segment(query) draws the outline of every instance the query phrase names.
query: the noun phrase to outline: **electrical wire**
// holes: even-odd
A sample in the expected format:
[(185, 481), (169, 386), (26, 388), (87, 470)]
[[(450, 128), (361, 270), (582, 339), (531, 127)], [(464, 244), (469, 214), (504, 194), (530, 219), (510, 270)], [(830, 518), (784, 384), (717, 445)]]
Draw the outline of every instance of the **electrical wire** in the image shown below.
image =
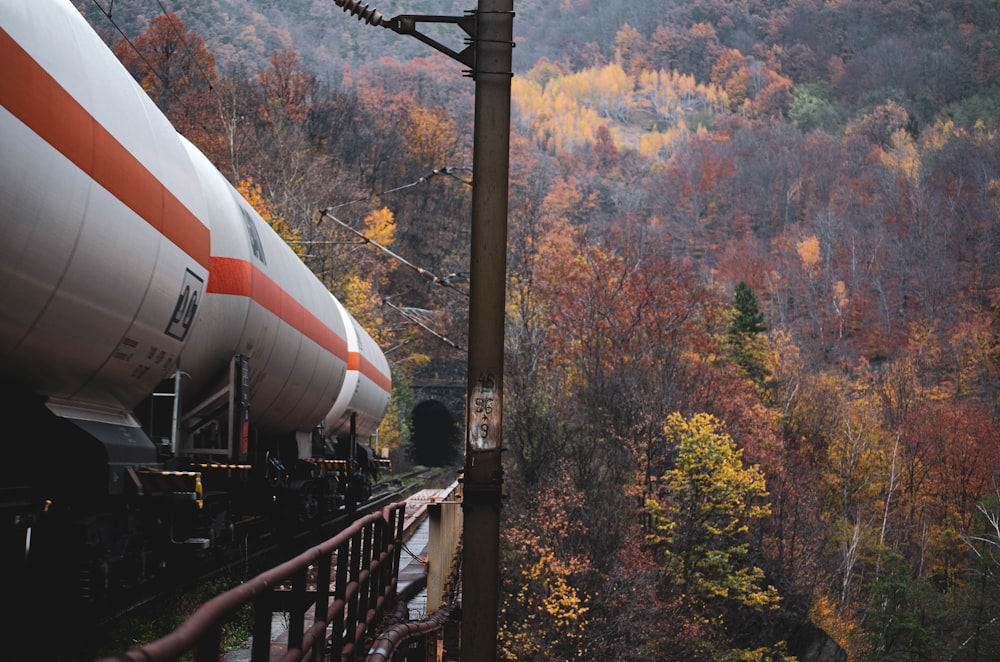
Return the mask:
[(434, 169), (426, 175), (420, 177), (414, 181), (394, 188), (385, 190), (380, 193), (354, 199), (332, 206), (326, 208), (327, 212), (354, 204), (370, 201), (374, 198), (412, 188), (428, 182), (434, 176), (443, 174), (451, 177), (471, 187), (472, 185), (472, 180), (463, 178), (455, 174), (455, 171), (465, 171), (472, 172), (472, 168), (465, 166), (446, 166), (439, 169)]
[(416, 310), (415, 309), (396, 306), (383, 297), (382, 304), (388, 307), (396, 312), (406, 320), (416, 325), (436, 338), (453, 348), (467, 354), (467, 348), (458, 344), (431, 328), (410, 311)]
[[(331, 212), (337, 209), (357, 203), (369, 201), (374, 198), (418, 186), (427, 182), (436, 175), (445, 175), (451, 177), (469, 186), (473, 185), (472, 181), (459, 176), (454, 172), (463, 171), (472, 172), (472, 168), (465, 166), (444, 166), (418, 178), (412, 182), (371, 195), (324, 208), (314, 213), (314, 220), (317, 226), (322, 222), (324, 218), (329, 218), (352, 233), (360, 239), (362, 243), (369, 243), (414, 271), (430, 282), (451, 288), (464, 296), (469, 297), (468, 292), (455, 286), (453, 280), (462, 279), (462, 275), (453, 273), (443, 277), (439, 277), (429, 271), (411, 263), (397, 254), (366, 236), (345, 222), (334, 216)], [(321, 242), (307, 242), (311, 243), (323, 243)]]
[(401, 546), (402, 550), (406, 551), (411, 557), (422, 565), (427, 565), (427, 557), (422, 557), (416, 553), (413, 552), (406, 544), (407, 543), (402, 543)]
[(314, 215), (314, 220), (317, 226), (327, 217), (362, 240), (362, 243), (370, 244), (415, 272), (429, 282), (449, 288), (466, 297), (470, 296), (469, 292), (456, 286), (452, 281), (459, 274), (451, 274), (445, 277), (439, 277), (432, 272), (416, 265), (372, 239), (330, 213), (333, 207), (317, 210)]
[[(318, 210), (314, 214), (314, 220), (317, 227), (327, 217), (359, 238), (361, 242), (373, 245), (379, 250), (413, 270), (429, 282), (449, 288), (466, 297), (470, 296), (469, 291), (456, 286), (454, 280), (459, 279), (467, 280), (467, 276), (455, 273), (440, 277), (429, 271), (411, 263), (386, 247), (371, 239), (332, 214), (334, 210), (357, 203), (371, 200), (375, 194)], [(463, 353), (469, 350), (434, 330), (411, 312), (415, 309), (396, 306), (383, 297), (381, 302), (409, 322), (416, 325), (442, 342)], [(423, 184), (433, 177), (439, 175), (449, 176), (471, 187), (472, 181), (459, 176), (454, 172), (461, 171), (473, 172), (471, 168), (463, 166), (446, 166), (439, 169), (434, 169), (428, 174), (412, 182), (382, 192), (379, 197)]]

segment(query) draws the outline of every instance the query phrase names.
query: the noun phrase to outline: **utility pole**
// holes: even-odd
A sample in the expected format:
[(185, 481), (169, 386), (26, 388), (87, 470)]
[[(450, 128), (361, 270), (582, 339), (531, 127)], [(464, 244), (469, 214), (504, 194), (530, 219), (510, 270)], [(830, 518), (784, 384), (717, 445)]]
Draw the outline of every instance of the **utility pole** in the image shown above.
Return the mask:
[(501, 455), (506, 264), (513, 25), (513, 0), (479, 0), (476, 16), (474, 77), (476, 82), (473, 169), (466, 456), (464, 473), (461, 662), (492, 662), (496, 660), (499, 601), (499, 533), (503, 478)]
[[(402, 15), (387, 20), (360, 0), (333, 0), (336, 4), (362, 21), (413, 36), (469, 67), (476, 86), (474, 123), (468, 371), (464, 473), (461, 662), (495, 662), (497, 649), (499, 598), (499, 535), (503, 480), (501, 459), (507, 227), (514, 0), (478, 0), (478, 6), (471, 16), (457, 17)], [(469, 46), (458, 53), (418, 30), (420, 23), (454, 23), (470, 35)]]

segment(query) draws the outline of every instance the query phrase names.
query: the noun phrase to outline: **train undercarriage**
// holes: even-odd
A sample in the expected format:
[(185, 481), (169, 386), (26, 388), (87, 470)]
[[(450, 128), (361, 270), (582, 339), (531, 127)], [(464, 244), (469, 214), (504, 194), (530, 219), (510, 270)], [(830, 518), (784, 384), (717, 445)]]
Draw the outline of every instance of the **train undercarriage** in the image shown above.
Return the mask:
[[(48, 405), (35, 397), (17, 397), (6, 400), (0, 418), (7, 422), (0, 473), (0, 566), (5, 585), (42, 609), (49, 596), (96, 614), (139, 597), (151, 585), (211, 567), (214, 562), (290, 537), (349, 512), (369, 499), (379, 472), (367, 446), (350, 438), (328, 439), (317, 429), (305, 445), (291, 438), (268, 438), (241, 424), (247, 413), (216, 407), (214, 419), (199, 417), (197, 429), (245, 431), (245, 453), (231, 452), (240, 445), (239, 435), (220, 440), (201, 434), (200, 441), (223, 452), (204, 453), (163, 441), (149, 415), (138, 428), (93, 421), (80, 422), (56, 415)], [(230, 384), (246, 383), (237, 376)]]

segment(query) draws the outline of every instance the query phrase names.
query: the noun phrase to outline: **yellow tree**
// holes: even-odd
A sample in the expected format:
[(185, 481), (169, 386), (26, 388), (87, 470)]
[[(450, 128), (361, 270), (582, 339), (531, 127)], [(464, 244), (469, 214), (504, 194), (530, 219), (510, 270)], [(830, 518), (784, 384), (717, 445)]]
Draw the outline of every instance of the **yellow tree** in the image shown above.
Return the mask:
[(563, 468), (556, 468), (551, 481), (532, 494), (526, 507), (517, 510), (521, 515), (512, 517), (504, 528), (503, 565), (505, 569), (507, 593), (504, 597), (500, 612), (498, 660), (528, 661), (589, 659), (585, 635), (589, 626), (590, 598), (580, 586), (592, 569), (578, 547), (589, 535), (581, 516), (582, 494), (572, 488), (569, 477)]
[(755, 609), (776, 608), (780, 599), (774, 586), (763, 586), (763, 570), (743, 561), (748, 552), (749, 522), (766, 517), (770, 512), (765, 478), (759, 467), (743, 465), (742, 452), (724, 431), (721, 422), (709, 414), (696, 414), (689, 419), (676, 412), (669, 416), (664, 430), (668, 444), (676, 446), (676, 460), (673, 468), (663, 473), (661, 490), (656, 497), (647, 501), (646, 507), (655, 525), (647, 541), (662, 553), (665, 569), (680, 587), (691, 606), (697, 609), (725, 600)]
[(615, 61), (631, 76), (649, 68), (649, 54), (648, 41), (637, 29), (625, 23), (615, 36)]
[(430, 109), (414, 103), (410, 111), (410, 120), (405, 128), (409, 158), (422, 169), (430, 170), (441, 167), (450, 161), (458, 150), (458, 131), (453, 120), (442, 109)]
[(373, 336), (378, 342), (389, 339), (376, 336), (385, 332), (380, 310), (382, 301), (379, 292), (398, 263), (386, 255), (395, 240), (396, 226), (394, 214), (386, 206), (372, 210), (366, 215), (360, 224), (354, 225), (330, 223), (335, 249), (322, 253), (323, 261), (321, 270), (330, 289), (357, 318), (366, 329), (374, 330)]
[[(392, 211), (383, 206), (372, 211), (364, 217), (363, 222), (351, 235), (353, 239), (338, 245), (336, 252), (327, 254), (324, 271), (328, 287), (383, 349), (405, 346), (419, 332), (416, 327), (391, 323), (386, 319), (381, 292), (386, 285), (390, 274), (399, 263), (386, 257), (383, 249), (388, 249), (395, 240), (397, 226)], [(394, 386), (388, 412), (379, 429), (379, 444), (385, 448), (395, 448), (405, 443), (409, 436), (407, 431), (410, 394), (406, 385), (412, 370), (424, 364), (429, 360), (426, 355), (415, 352), (400, 352), (390, 355)]]

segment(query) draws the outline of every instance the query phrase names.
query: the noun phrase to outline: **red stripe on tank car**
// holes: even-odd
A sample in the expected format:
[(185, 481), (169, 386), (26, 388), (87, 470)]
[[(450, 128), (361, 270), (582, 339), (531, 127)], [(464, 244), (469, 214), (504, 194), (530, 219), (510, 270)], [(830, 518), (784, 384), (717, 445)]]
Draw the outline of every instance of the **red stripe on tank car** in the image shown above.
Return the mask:
[(222, 294), (247, 297), (251, 297), (253, 272), (252, 265), (247, 261), (238, 259), (213, 256), (211, 260), (207, 289), (208, 293)]
[(264, 273), (249, 262), (243, 259), (212, 256), (207, 292), (214, 294), (248, 297), (330, 353), (347, 362), (349, 358), (346, 340), (325, 324)]
[(391, 392), (391, 379), (385, 375), (371, 362), (359, 352), (350, 352), (347, 364), (348, 370), (359, 371), (372, 382), (387, 392)]
[(210, 230), (189, 210), (135, 157), (0, 27), (0, 61), (4, 62), (4, 75), (0, 76), (0, 104), (71, 162), (203, 267), (209, 268)]
[(391, 393), (391, 379), (380, 371), (376, 366), (363, 356), (360, 356), (360, 371), (375, 384), (387, 393)]

